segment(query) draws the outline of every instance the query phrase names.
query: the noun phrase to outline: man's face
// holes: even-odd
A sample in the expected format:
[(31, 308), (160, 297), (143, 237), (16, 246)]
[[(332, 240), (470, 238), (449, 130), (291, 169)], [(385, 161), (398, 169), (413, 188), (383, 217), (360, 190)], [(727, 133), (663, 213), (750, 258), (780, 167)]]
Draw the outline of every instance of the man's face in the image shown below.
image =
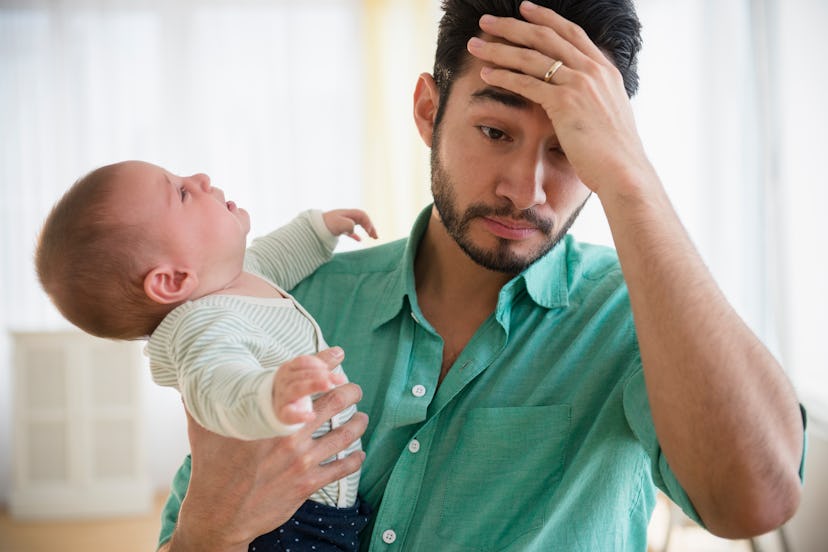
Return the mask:
[(432, 191), (436, 209), (448, 233), (475, 262), (489, 269), (509, 273), (520, 272), (549, 251), (567, 232), (590, 193), (577, 176), (559, 146), (552, 124), (541, 106), (506, 91), (488, 86), (479, 77), (481, 62), (474, 60), (464, 74), (456, 79), (432, 142)]

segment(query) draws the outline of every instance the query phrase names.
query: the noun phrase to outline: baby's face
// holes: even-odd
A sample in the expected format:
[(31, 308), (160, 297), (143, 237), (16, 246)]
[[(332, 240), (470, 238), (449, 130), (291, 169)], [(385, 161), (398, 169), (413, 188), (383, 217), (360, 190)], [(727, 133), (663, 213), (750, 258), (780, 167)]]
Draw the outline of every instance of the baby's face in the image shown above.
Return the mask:
[(117, 175), (119, 185), (113, 197), (114, 206), (124, 223), (137, 225), (145, 229), (152, 243), (159, 244), (158, 260), (197, 272), (200, 279), (230, 278), (241, 270), (250, 224), (249, 213), (226, 200), (222, 190), (211, 186), (209, 177), (204, 174), (180, 177), (152, 164), (136, 161), (123, 162)]

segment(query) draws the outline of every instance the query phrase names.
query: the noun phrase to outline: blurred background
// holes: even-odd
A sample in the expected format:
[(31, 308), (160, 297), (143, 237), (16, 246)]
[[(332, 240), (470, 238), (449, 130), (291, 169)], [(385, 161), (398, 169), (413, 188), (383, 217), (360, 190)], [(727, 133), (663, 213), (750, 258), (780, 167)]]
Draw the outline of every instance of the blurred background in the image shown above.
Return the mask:
[[(416, 214), (429, 202), (428, 151), (420, 141), (411, 117), (411, 98), (418, 74), (431, 71), (439, 8), (438, 0), (28, 0), (0, 0), (0, 443), (0, 502), (22, 518), (98, 515), (72, 505), (72, 498), (94, 486), (102, 497), (97, 510), (122, 513), (149, 508), (147, 496), (163, 493), (189, 446), (178, 392), (152, 384), (139, 347), (100, 349), (75, 335), (40, 290), (31, 262), (37, 232), (50, 207), (76, 178), (100, 165), (126, 159), (149, 160), (178, 174), (205, 173), (252, 216), (254, 236), (285, 222), (301, 209), (358, 206), (371, 212), (384, 242), (405, 236)], [(828, 149), (825, 56), (828, 4), (821, 0), (637, 0), (645, 44), (640, 59), (641, 91), (633, 102), (644, 143), (694, 241), (731, 302), (785, 366), (810, 414), (809, 437), (819, 451), (828, 433), (828, 353), (822, 343), (828, 326), (828, 297), (824, 282), (828, 261), (828, 239), (824, 226), (828, 193), (824, 165)], [(592, 200), (571, 232), (584, 241), (612, 244), (598, 201)], [(818, 488), (824, 505), (827, 461), (810, 462), (806, 487)], [(62, 497), (53, 509), (39, 505), (55, 498)]]

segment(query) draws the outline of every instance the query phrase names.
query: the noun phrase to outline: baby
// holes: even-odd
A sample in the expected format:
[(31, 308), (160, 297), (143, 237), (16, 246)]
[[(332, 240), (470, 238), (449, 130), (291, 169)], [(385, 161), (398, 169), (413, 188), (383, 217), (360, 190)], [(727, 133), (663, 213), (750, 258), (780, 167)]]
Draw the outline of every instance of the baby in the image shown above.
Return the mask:
[[(311, 397), (346, 382), (343, 370), (294, 370), (286, 361), (327, 348), (317, 323), (286, 291), (330, 258), (340, 234), (359, 239), (354, 229), (358, 225), (376, 239), (376, 232), (368, 216), (360, 210), (307, 211), (288, 224), (246, 246), (250, 215), (231, 201), (203, 173), (182, 178), (148, 162), (128, 161), (98, 168), (77, 181), (52, 209), (41, 231), (35, 257), (39, 281), (62, 314), (80, 329), (100, 337), (123, 339), (146, 338), (152, 376), (158, 384), (178, 388), (192, 417), (210, 431), (241, 439), (259, 439), (290, 434), (313, 418)], [(367, 523), (366, 507), (357, 500), (358, 472), (316, 491), (290, 522), (264, 537), (292, 544), (294, 549), (357, 550), (358, 531)], [(348, 421), (356, 410), (352, 407), (333, 417), (313, 434), (317, 437)], [(340, 458), (362, 448), (358, 440), (340, 454)], [(335, 538), (330, 528), (339, 527)]]

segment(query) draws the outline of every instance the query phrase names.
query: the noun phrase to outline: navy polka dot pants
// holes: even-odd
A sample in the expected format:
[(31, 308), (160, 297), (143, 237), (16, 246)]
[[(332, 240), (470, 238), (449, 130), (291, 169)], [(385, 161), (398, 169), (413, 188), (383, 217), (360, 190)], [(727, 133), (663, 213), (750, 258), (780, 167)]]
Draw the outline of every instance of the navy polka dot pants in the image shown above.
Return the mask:
[(357, 499), (357, 503), (352, 508), (337, 508), (310, 501), (306, 501), (288, 522), (269, 533), (257, 537), (249, 546), (249, 552), (357, 552), (359, 548), (359, 533), (368, 523), (371, 508)]

